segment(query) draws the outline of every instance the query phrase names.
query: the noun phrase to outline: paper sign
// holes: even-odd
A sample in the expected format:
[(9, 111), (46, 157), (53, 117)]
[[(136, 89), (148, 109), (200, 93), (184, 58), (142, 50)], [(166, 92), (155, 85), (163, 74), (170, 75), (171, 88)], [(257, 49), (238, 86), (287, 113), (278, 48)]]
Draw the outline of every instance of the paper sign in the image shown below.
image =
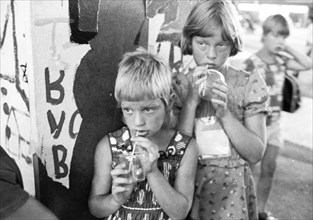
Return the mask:
[(199, 118), (195, 120), (195, 130), (196, 138), (199, 148), (200, 155), (204, 158), (213, 157), (229, 157), (231, 154), (230, 142), (227, 135), (223, 129), (221, 124), (219, 120), (218, 120), (216, 116), (211, 116), (209, 117)]

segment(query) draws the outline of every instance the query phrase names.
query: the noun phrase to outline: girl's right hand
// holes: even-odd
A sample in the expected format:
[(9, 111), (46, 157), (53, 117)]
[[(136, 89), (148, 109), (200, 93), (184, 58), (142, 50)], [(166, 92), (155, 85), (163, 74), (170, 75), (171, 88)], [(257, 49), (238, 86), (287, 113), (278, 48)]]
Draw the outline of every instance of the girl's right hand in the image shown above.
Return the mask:
[(112, 181), (112, 185), (111, 190), (114, 201), (120, 205), (124, 204), (127, 201), (131, 194), (134, 188), (134, 183), (131, 176), (129, 178), (129, 172), (128, 170), (124, 168), (126, 164), (119, 164), (112, 170), (111, 171)]
[(150, 139), (146, 137), (136, 136), (131, 139), (136, 145), (138, 149), (138, 151), (145, 155), (145, 158), (142, 159), (142, 164), (145, 174), (147, 175), (158, 169), (157, 163), (159, 156), (159, 146), (153, 143)]
[(198, 66), (196, 67), (190, 72), (191, 76), (191, 80), (189, 80), (188, 91), (187, 99), (190, 99), (194, 101), (195, 101), (198, 105), (201, 99), (199, 95), (199, 86), (202, 82), (206, 80), (207, 76), (207, 66), (205, 65), (201, 65), (203, 66)]

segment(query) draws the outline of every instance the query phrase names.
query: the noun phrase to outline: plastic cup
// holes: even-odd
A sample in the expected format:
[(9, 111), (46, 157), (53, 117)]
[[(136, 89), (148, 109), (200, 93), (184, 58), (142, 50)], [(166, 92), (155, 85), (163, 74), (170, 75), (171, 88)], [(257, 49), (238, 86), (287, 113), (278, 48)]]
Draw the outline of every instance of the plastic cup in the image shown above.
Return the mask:
[[(125, 165), (124, 168), (126, 170), (130, 170), (130, 158), (129, 154), (120, 154), (119, 157), (119, 164), (123, 164)], [(128, 174), (123, 175), (123, 177), (130, 179), (132, 178), (132, 176), (131, 172), (126, 173)]]
[(143, 155), (139, 153), (135, 153), (137, 154), (133, 155), (132, 172), (132, 177), (135, 181), (139, 182), (145, 180), (145, 173), (142, 165), (142, 161), (145, 159)]
[(213, 93), (212, 91), (213, 87), (213, 83), (219, 80), (224, 81), (225, 81), (223, 74), (218, 71), (214, 69), (208, 69), (206, 75), (207, 73), (207, 79), (200, 84), (199, 87), (199, 95), (202, 99), (210, 101), (213, 97)]
[(133, 180), (137, 182), (145, 180), (145, 175), (144, 170), (142, 164), (143, 159), (144, 161), (144, 155), (138, 152), (133, 153), (135, 154), (120, 154), (119, 157), (119, 163), (121, 163), (125, 164), (124, 170), (125, 169), (129, 171), (126, 177), (128, 178), (132, 178)]

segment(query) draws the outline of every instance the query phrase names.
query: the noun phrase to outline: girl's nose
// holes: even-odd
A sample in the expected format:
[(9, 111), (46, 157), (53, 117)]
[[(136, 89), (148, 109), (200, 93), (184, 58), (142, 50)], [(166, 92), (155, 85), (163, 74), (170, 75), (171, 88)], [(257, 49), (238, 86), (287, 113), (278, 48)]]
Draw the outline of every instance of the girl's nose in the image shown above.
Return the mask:
[(139, 113), (135, 113), (134, 118), (134, 123), (136, 126), (140, 126), (144, 124), (145, 121), (144, 118), (141, 113), (137, 112)]
[(216, 57), (216, 51), (215, 47), (211, 46), (209, 48), (208, 46), (207, 53), (207, 58), (211, 59), (215, 59)]

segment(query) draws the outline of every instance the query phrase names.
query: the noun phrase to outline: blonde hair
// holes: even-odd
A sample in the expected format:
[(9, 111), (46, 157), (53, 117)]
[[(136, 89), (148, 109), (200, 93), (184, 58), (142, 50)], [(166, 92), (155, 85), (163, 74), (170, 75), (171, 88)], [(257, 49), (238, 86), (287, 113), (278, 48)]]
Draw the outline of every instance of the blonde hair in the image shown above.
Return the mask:
[(117, 78), (115, 84), (115, 97), (120, 107), (121, 101), (142, 101), (148, 99), (155, 99), (160, 98), (164, 103), (167, 113), (168, 120), (164, 120), (168, 125), (173, 126), (172, 111), (172, 77), (169, 68), (158, 55), (147, 52), (144, 48), (139, 48), (135, 51), (126, 53), (119, 65)]
[(227, 40), (231, 42), (232, 46), (230, 56), (236, 55), (242, 48), (242, 31), (241, 26), (238, 19), (238, 15), (235, 6), (228, 0), (202, 0), (195, 5), (191, 11), (187, 19), (183, 29), (182, 48), (182, 53), (192, 55), (191, 41), (194, 36), (207, 37), (212, 36), (213, 31), (218, 27), (222, 27), (222, 36), (223, 40)]
[(287, 20), (283, 16), (279, 14), (275, 14), (270, 16), (264, 21), (262, 26), (263, 30), (263, 36), (267, 35), (270, 32), (274, 32), (285, 37), (289, 36), (290, 32), (289, 30), (289, 26)]

